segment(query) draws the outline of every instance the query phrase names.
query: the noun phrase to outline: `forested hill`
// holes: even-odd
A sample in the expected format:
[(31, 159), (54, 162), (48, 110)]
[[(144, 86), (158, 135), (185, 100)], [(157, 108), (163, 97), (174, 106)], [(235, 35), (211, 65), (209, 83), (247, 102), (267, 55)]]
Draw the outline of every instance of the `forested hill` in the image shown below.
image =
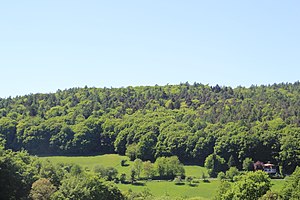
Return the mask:
[(34, 94), (10, 98), (0, 99), (0, 137), (4, 139), (6, 149), (16, 150), (25, 149), (32, 154), (92, 154), (116, 152), (120, 154), (126, 154), (133, 158), (137, 157), (146, 160), (152, 160), (161, 156), (177, 155), (181, 161), (202, 164), (208, 155), (215, 153), (240, 167), (245, 158), (256, 160), (277, 162), (287, 171), (292, 171), (300, 162), (300, 82), (290, 83), (275, 84), (268, 86), (251, 86), (250, 88), (240, 87), (235, 88), (186, 83), (178, 85), (154, 86), (118, 88), (74, 88), (47, 94)]

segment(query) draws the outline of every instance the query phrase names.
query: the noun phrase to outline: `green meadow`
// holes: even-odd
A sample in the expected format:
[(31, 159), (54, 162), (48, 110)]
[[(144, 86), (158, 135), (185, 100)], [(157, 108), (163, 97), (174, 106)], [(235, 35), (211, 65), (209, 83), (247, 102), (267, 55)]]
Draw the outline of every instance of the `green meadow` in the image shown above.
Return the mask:
[[(128, 184), (116, 184), (120, 189), (125, 192), (129, 190), (136, 192), (140, 192), (146, 189), (150, 191), (153, 195), (158, 197), (162, 196), (177, 197), (189, 198), (194, 197), (201, 197), (201, 199), (211, 199), (215, 194), (220, 183), (220, 181), (213, 179), (209, 179), (209, 182), (198, 181), (195, 185), (191, 186), (186, 183), (182, 185), (176, 185), (171, 181), (161, 181), (157, 180), (147, 181), (139, 181), (140, 184), (136, 185)], [(41, 160), (45, 160), (47, 159), (54, 163), (74, 163), (78, 164), (84, 168), (87, 168), (91, 170), (97, 165), (101, 165), (107, 167), (113, 167), (118, 170), (119, 174), (124, 173), (129, 177), (132, 162), (130, 161), (128, 157), (115, 154), (104, 154), (106, 155), (92, 156), (60, 156), (40, 157)], [(186, 176), (191, 176), (197, 179), (201, 178), (202, 174), (203, 173), (207, 175), (207, 171), (204, 167), (193, 165), (184, 165)], [(284, 184), (284, 180), (272, 180), (272, 191), (280, 191)], [(128, 166), (121, 166), (121, 160), (127, 159)]]
[[(56, 156), (44, 157), (40, 157), (41, 160), (45, 160), (47, 159), (54, 163), (74, 163), (79, 165), (83, 167), (83, 168), (87, 168), (91, 170), (93, 170), (96, 165), (101, 165), (105, 167), (113, 167), (117, 169), (119, 173), (119, 174), (124, 173), (128, 174), (129, 176), (130, 170), (130, 166), (132, 163), (127, 156), (121, 156), (117, 154), (104, 154), (106, 155), (92, 156)], [(126, 162), (130, 165), (125, 167), (120, 164), (122, 159), (127, 159), (128, 161)]]
[[(119, 174), (124, 173), (128, 174), (129, 175), (131, 167), (130, 166), (133, 162), (129, 160), (127, 156), (121, 156), (117, 154), (104, 154), (106, 155), (90, 156), (58, 156), (40, 157), (41, 160), (45, 160), (47, 159), (54, 163), (74, 163), (78, 164), (84, 168), (89, 168), (87, 169), (93, 170), (96, 165), (101, 165), (105, 167), (113, 167), (117, 169), (119, 173)], [(190, 176), (194, 177), (199, 178), (201, 177), (203, 172), (207, 177), (207, 170), (203, 167), (195, 165), (188, 165), (184, 166), (186, 176)], [(128, 166), (121, 166), (121, 160), (125, 159), (129, 161), (127, 161)]]
[(196, 197), (200, 197), (204, 199), (211, 199), (215, 194), (220, 182), (216, 180), (213, 180), (209, 182), (208, 183), (200, 181), (200, 182), (193, 186), (189, 186), (188, 184), (180, 185), (175, 185), (174, 182), (170, 181), (148, 181), (142, 183), (146, 184), (144, 186), (127, 184), (117, 184), (119, 188), (123, 191), (127, 191), (130, 189), (135, 192), (140, 192), (146, 189), (149, 189), (150, 193), (151, 193), (155, 196), (159, 197), (161, 196), (180, 197), (187, 198)]

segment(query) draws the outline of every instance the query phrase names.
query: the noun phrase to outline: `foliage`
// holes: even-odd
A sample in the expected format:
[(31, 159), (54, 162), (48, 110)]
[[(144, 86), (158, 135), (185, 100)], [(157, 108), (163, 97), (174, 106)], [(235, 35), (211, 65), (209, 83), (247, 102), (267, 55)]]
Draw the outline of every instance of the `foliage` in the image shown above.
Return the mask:
[(128, 164), (127, 165), (127, 160), (126, 159), (122, 159), (121, 162), (121, 166), (127, 166)]
[(192, 185), (193, 177), (189, 176), (186, 176), (185, 181), (189, 183), (189, 185)]
[(126, 175), (127, 174), (123, 173), (121, 174), (119, 179), (121, 183), (125, 183), (126, 181)]
[(300, 163), (299, 157), (300, 113), (300, 82), (284, 83), (270, 85), (252, 86), (248, 88), (242, 87), (210, 86), (197, 83), (192, 84), (184, 83), (177, 85), (113, 88), (73, 88), (46, 94), (33, 94), (11, 98), (0, 98), (0, 137), (6, 149), (19, 150), (26, 149), (30, 154), (81, 155), (116, 153), (123, 155), (127, 154), (132, 161), (137, 158), (154, 162), (159, 157), (177, 156), (181, 161), (200, 165), (204, 165), (205, 159), (211, 154), (216, 154), (222, 157), (229, 166), (235, 166), (239, 169), (243, 168), (243, 161), (247, 158), (257, 161), (268, 161), (281, 165), (284, 173), (291, 174)]
[(297, 167), (293, 174), (289, 177), (288, 178), (284, 187), (281, 193), (283, 197), (284, 200), (289, 200), (289, 199), (293, 200), (300, 199), (300, 167)]
[(132, 169), (133, 170), (136, 172), (136, 175), (139, 179), (141, 174), (141, 173), (143, 169), (143, 163), (141, 159), (135, 159), (133, 164)]
[(132, 167), (130, 175), (130, 179), (132, 184), (136, 181), (136, 172)]
[(154, 164), (157, 172), (160, 178), (165, 179), (171, 179), (175, 177), (176, 176), (183, 176), (185, 173), (183, 165), (181, 164), (179, 160), (176, 156), (171, 156), (173, 157), (162, 157), (158, 158)]
[(279, 200), (281, 199), (280, 195), (276, 192), (270, 191), (271, 190), (267, 191), (267, 193), (260, 198), (258, 199), (261, 200)]
[(125, 193), (125, 196), (126, 200), (152, 200), (153, 198), (153, 196), (149, 190), (150, 189), (144, 189), (143, 191), (139, 192), (134, 192), (131, 190), (129, 190), (129, 191)]
[(226, 175), (225, 175), (228, 180), (233, 181), (234, 181), (235, 176), (239, 175), (240, 174), (237, 168), (235, 167), (231, 167), (226, 171)]
[(259, 171), (255, 172), (247, 172), (246, 174), (238, 176), (236, 182), (235, 182), (231, 184), (229, 182), (223, 181), (220, 187), (216, 196), (216, 199), (221, 199), (228, 200), (226, 199), (239, 200), (237, 199), (253, 200), (258, 199), (264, 195), (269, 190), (271, 186), (271, 182), (270, 179), (266, 173), (262, 171)]
[(201, 179), (202, 177), (203, 182), (207, 182), (207, 178), (206, 174), (202, 172)]
[(137, 153), (138, 149), (136, 148), (138, 148), (136, 144), (130, 144), (132, 145), (128, 145), (126, 151), (125, 155), (129, 157), (131, 161), (134, 161), (137, 157)]
[(208, 173), (210, 177), (217, 177), (217, 174), (222, 171), (225, 171), (227, 167), (224, 159), (219, 156), (215, 154), (212, 154), (208, 156), (205, 161), (205, 166), (208, 170)]
[(254, 169), (253, 163), (254, 165), (254, 163), (252, 159), (250, 158), (245, 158), (245, 160), (243, 162), (243, 170), (246, 171), (253, 171)]
[(226, 177), (225, 173), (221, 171), (221, 172), (218, 173), (217, 179), (221, 181), (221, 180), (225, 180), (226, 178)]
[(182, 185), (185, 183), (182, 183), (182, 177), (180, 176), (176, 176), (178, 177), (175, 177), (173, 181), (175, 182), (175, 185)]
[(30, 192), (30, 197), (34, 200), (50, 200), (50, 198), (52, 195), (57, 189), (48, 179), (42, 178), (40, 179), (39, 179), (33, 183)]
[(113, 167), (105, 167), (100, 165), (96, 165), (94, 168), (94, 172), (97, 174), (101, 177), (109, 181), (111, 181), (117, 178), (118, 173), (117, 169), (116, 169)]
[(143, 167), (144, 175), (148, 178), (150, 179), (154, 177), (155, 175), (155, 170), (154, 166), (150, 161), (146, 161), (145, 163), (144, 161)]
[(58, 191), (54, 193), (53, 198), (54, 199), (81, 199), (94, 200), (92, 199), (103, 200), (109, 199), (116, 200), (121, 200), (123, 199), (123, 195), (121, 193), (116, 187), (109, 183), (106, 183), (101, 180), (96, 176), (90, 176), (86, 175), (85, 177), (71, 176), (63, 180), (61, 185)]
[(227, 161), (228, 168), (235, 167), (236, 166), (235, 161), (233, 156), (231, 155), (229, 158), (228, 163)]
[(23, 151), (19, 152), (13, 152), (9, 150), (6, 151), (2, 150), (0, 158), (0, 199), (6, 199), (10, 200), (19, 199), (26, 199), (28, 196), (32, 185), (37, 179), (37, 174), (38, 174), (35, 164), (34, 166), (35, 160), (30, 155)]
[[(72, 168), (72, 165), (67, 167), (69, 168), (65, 171), (63, 170), (62, 166), (59, 165), (61, 164), (54, 164), (48, 160), (45, 160), (45, 161), (36, 164), (39, 166), (39, 175), (41, 178), (45, 178), (49, 179), (51, 183), (52, 183), (57, 187), (59, 186), (62, 179), (64, 178), (66, 171), (69, 171), (70, 173), (70, 168)], [(75, 176), (75, 173), (74, 174)]]

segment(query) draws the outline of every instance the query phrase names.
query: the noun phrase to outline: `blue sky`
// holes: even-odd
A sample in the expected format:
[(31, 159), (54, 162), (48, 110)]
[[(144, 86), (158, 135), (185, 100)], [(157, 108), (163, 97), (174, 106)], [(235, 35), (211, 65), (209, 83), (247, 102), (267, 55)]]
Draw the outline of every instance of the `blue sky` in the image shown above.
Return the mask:
[(299, 10), (300, 2), (295, 0), (285, 1), (274, 0), (254, 1), (216, 1), (182, 1), (170, 0), (134, 1), (52, 0), (34, 1), (5, 1), (0, 3), (0, 97), (4, 97), (41, 92), (54, 92), (58, 89), (87, 86), (104, 87), (118, 87), (132, 85), (155, 85), (176, 84), (183, 82), (226, 85), (235, 87), (239, 85), (245, 86), (286, 82), (293, 82), (299, 80), (300, 70), (300, 14)]

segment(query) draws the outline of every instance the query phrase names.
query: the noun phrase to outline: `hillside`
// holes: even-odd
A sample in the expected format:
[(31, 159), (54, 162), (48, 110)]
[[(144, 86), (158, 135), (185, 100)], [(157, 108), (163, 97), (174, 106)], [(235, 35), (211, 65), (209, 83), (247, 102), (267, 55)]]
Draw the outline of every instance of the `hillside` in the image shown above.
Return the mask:
[(270, 161), (282, 166), (285, 173), (291, 173), (300, 162), (299, 150), (300, 142), (300, 82), (284, 83), (265, 86), (238, 87), (236, 88), (204, 85), (196, 83), (188, 84), (118, 88), (73, 88), (49, 94), (33, 94), (11, 98), (0, 99), (0, 136), (4, 141), (6, 149), (20, 150), (25, 148), (30, 154), (45, 155), (85, 155), (111, 153), (126, 154), (133, 159), (137, 157), (143, 160), (154, 160), (158, 157), (164, 156), (177, 155), (182, 162), (203, 165), (206, 157), (215, 152), (227, 161), (234, 162), (240, 169), (245, 158), (249, 158), (253, 160)]

